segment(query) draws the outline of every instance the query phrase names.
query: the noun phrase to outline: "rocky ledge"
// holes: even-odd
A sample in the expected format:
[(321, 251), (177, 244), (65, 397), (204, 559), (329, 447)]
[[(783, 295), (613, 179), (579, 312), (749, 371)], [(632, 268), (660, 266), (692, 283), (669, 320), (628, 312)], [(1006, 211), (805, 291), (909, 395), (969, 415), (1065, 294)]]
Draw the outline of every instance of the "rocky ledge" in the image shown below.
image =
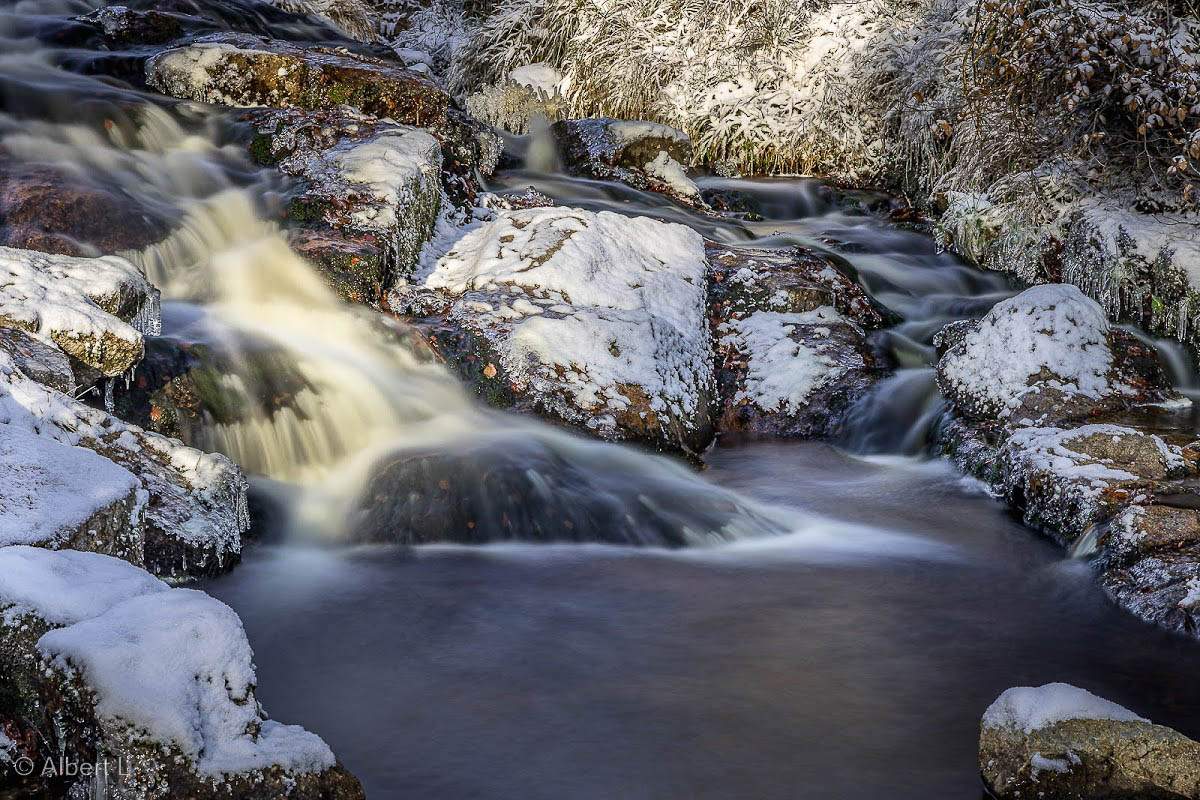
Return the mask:
[(1103, 798), (1200, 798), (1200, 744), (1169, 728), (1151, 723), (1126, 708), (1069, 684), (1053, 683), (1038, 687), (1018, 687), (1005, 690), (983, 715), (978, 756), (982, 778), (991, 795), (1002, 800), (1037, 798), (1044, 800), (1099, 800)]
[(939, 333), (938, 381), (951, 407), (937, 428), (941, 445), (965, 469), (988, 482), (996, 493), (1022, 512), (1025, 522), (1093, 561), (1101, 574), (1101, 583), (1116, 602), (1146, 620), (1196, 635), (1200, 580), (1200, 512), (1195, 501), (1200, 473), (1191, 427), (1174, 416), (1191, 405), (1171, 389), (1152, 349), (1128, 334), (1109, 325), (1101, 308), (1072, 285), (1041, 285), (1000, 303), (978, 322), (954, 323)]

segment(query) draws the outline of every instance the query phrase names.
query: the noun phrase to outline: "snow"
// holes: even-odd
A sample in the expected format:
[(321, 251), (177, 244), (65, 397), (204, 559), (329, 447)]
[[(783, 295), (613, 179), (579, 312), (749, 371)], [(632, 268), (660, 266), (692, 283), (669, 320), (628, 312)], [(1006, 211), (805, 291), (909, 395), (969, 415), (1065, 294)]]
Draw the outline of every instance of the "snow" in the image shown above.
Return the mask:
[(1064, 683), (1051, 683), (1038, 687), (1016, 687), (1005, 690), (989, 707), (984, 714), (982, 722), (985, 728), (1004, 728), (1015, 729), (1028, 733), (1068, 720), (1104, 720), (1138, 722), (1149, 722), (1122, 706), (1099, 697), (1083, 689)]
[(564, 79), (562, 74), (550, 65), (544, 62), (520, 66), (510, 71), (508, 76), (510, 81), (518, 85), (524, 86), (548, 96), (557, 94)]
[[(495, 220), (468, 230), (424, 280), (425, 287), (463, 298), (454, 312), (463, 322), (483, 329), (498, 342), (508, 376), (546, 399), (565, 393), (568, 402), (553, 409), (568, 419), (581, 420), (581, 411), (603, 414), (625, 410), (633, 400), (623, 386), (639, 386), (651, 400), (652, 409), (687, 416), (697, 411), (710, 378), (712, 356), (705, 314), (705, 259), (702, 237), (684, 226), (614, 214), (557, 207), (497, 212)], [(590, 421), (606, 430), (613, 426), (611, 418)]]
[(290, 771), (315, 772), (334, 766), (334, 757), (322, 739), (300, 728), (265, 720), (254, 696), (255, 675), (252, 653), (239, 619), (231, 609), (201, 591), (172, 588), (143, 570), (117, 558), (85, 552), (14, 546), (0, 548), (0, 604), (9, 625), (19, 616), (34, 614), (53, 627), (36, 644), (45, 661), (68, 673), (76, 673), (95, 696), (97, 715), (129, 728), (129, 736), (178, 746), (202, 775), (210, 776), (254, 770), (277, 764)]
[(944, 379), (982, 408), (1003, 416), (1018, 406), (1033, 382), (1097, 399), (1124, 388), (1109, 385), (1108, 375), (1113, 359), (1107, 343), (1109, 326), (1102, 308), (1072, 285), (1045, 283), (999, 303), (982, 319), (980, 326), (944, 357), (939, 367)]
[(372, 139), (339, 152), (335, 159), (346, 180), (367, 185), (377, 202), (355, 211), (351, 217), (357, 225), (368, 230), (380, 230), (391, 234), (399, 221), (399, 210), (412, 203), (417, 196), (440, 190), (441, 150), (437, 140), (423, 130), (406, 126), (398, 126), (384, 131)]
[(0, 425), (0, 546), (15, 544), (60, 545), (102, 510), (135, 497), (133, 517), (130, 521), (130, 528), (140, 527), (145, 501), (140, 481), (127, 470), (85, 449), (68, 446), (10, 425)]
[(676, 161), (665, 151), (661, 151), (656, 158), (644, 165), (644, 171), (648, 174), (661, 180), (679, 195), (686, 197), (699, 198), (701, 194), (699, 187), (688, 176), (682, 165)]
[[(174, 743), (193, 761), (198, 772), (208, 776), (251, 771), (277, 764), (290, 771), (315, 772), (334, 766), (334, 757), (324, 741), (301, 728), (263, 720), (253, 696), (255, 676), (250, 647), (237, 614), (205, 593), (187, 589), (171, 589), (132, 597), (96, 615), (44, 635), (37, 645), (44, 656), (61, 669), (77, 672), (96, 695), (97, 714), (146, 732), (154, 741)], [(261, 734), (255, 738), (251, 732), (261, 724)]]
[(187, 543), (213, 548), (217, 553), (241, 552), (241, 534), (249, 525), (246, 503), (247, 482), (239, 469), (223, 455), (205, 453), (175, 440), (130, 425), (48, 387), (29, 380), (17, 370), (8, 354), (0, 349), (0, 425), (38, 435), (61, 444), (88, 448), (136, 475), (152, 499), (146, 511), (146, 522), (161, 532)]
[(169, 586), (145, 571), (121, 559), (89, 552), (70, 550), (53, 551), (29, 546), (0, 547), (0, 606), (5, 607), (4, 618), (10, 625), (16, 616), (33, 613), (52, 626), (68, 626), (102, 614), (125, 600), (148, 594), (166, 591)]
[[(158, 294), (133, 264), (119, 257), (82, 258), (0, 247), (0, 319), (8, 320), (8, 325), (22, 328), (54, 341), (66, 351), (111, 376), (121, 374), (140, 358), (143, 349), (142, 334), (158, 332)], [(135, 319), (142, 329), (115, 316), (129, 297), (141, 297)]]
[[(850, 368), (809, 345), (794, 340), (791, 335), (799, 328), (808, 328), (822, 339), (829, 335), (829, 324), (851, 324), (833, 308), (824, 306), (809, 312), (798, 313), (758, 312), (739, 320), (731, 320), (720, 327), (724, 339), (732, 344), (747, 357), (747, 371), (743, 387), (734, 399), (739, 402), (749, 400), (765, 410), (796, 413), (802, 410), (813, 392), (846, 373)], [(859, 357), (859, 366), (864, 366)]]
[(1131, 428), (1109, 424), (1091, 424), (1067, 430), (1056, 428), (1024, 428), (1013, 433), (1004, 446), (1005, 450), (1021, 461), (1032, 471), (1050, 473), (1069, 481), (1082, 483), (1097, 491), (1107, 488), (1109, 482), (1137, 480), (1138, 476), (1070, 449), (1072, 441), (1104, 434), (1118, 439), (1125, 436), (1147, 437), (1157, 448), (1167, 470), (1182, 468), (1185, 462), (1180, 452), (1157, 436), (1143, 433)]

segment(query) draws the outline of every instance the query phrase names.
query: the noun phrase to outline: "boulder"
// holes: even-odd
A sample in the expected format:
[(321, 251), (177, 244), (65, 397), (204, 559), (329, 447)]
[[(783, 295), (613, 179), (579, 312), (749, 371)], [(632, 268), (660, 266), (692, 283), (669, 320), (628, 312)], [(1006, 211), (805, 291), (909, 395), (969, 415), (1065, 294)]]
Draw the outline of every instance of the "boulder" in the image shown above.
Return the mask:
[(568, 172), (603, 180), (617, 180), (639, 189), (665, 194), (686, 205), (707, 210), (707, 206), (698, 187), (687, 175), (683, 165), (691, 161), (691, 141), (682, 131), (658, 123), (599, 118), (558, 121), (551, 126), (563, 166)]
[(117, 376), (126, 372), (143, 357), (143, 332), (157, 332), (159, 321), (159, 294), (132, 263), (115, 256), (80, 258), (0, 247), (0, 327), (20, 329), (54, 342), (62, 351), (83, 365), (105, 376)]
[(22, 742), (35, 763), (62, 759), (93, 768), (98, 777), (56, 777), (50, 781), (61, 795), (82, 796), (96, 790), (105, 796), (145, 800), (169, 797), (210, 798), (303, 798), (345, 800), (364, 797), (359, 783), (337, 763), (327, 745), (313, 733), (268, 719), (255, 698), (256, 681), (251, 651), (238, 617), (228, 607), (199, 591), (170, 588), (148, 573), (121, 560), (97, 554), (13, 546), (0, 549), (0, 668), (7, 679), (0, 695), (0, 719), (10, 742)]
[(79, 256), (109, 254), (125, 250), (140, 249), (164, 237), (169, 231), (165, 221), (148, 211), (139, 202), (116, 190), (96, 185), (81, 177), (48, 167), (25, 163), (0, 153), (0, 246), (32, 249), (54, 254)]
[(69, 357), (54, 344), (18, 328), (0, 327), (0, 348), (20, 372), (34, 381), (73, 397), (77, 390), (76, 380)]
[(249, 117), (258, 133), (250, 148), (256, 159), (300, 180), (288, 204), (287, 217), (296, 228), (292, 239), (299, 250), (316, 264), (344, 298), (354, 301), (377, 301), (398, 276), (410, 273), (442, 207), (441, 148), (436, 138), (421, 129), (376, 121), (348, 111), (301, 112), (293, 109), (256, 112)]
[(1128, 505), (1147, 503), (1164, 481), (1189, 475), (1193, 469), (1179, 448), (1154, 435), (1120, 425), (1090, 424), (1071, 429), (1049, 428), (1024, 428), (1016, 431), (999, 447), (995, 479), (1009, 501), (1023, 509), (1026, 523), (1052, 534), (1064, 543), (1072, 543), (1091, 526), (1110, 518)]
[(175, 16), (155, 10), (140, 10), (121, 5), (105, 6), (77, 19), (82, 22), (97, 27), (110, 47), (121, 47), (164, 44), (182, 37), (184, 30), (180, 20)]
[(153, 89), (177, 98), (238, 107), (261, 106), (315, 110), (347, 106), (374, 117), (388, 119), (400, 124), (433, 127), (446, 122), (451, 104), (448, 94), (429, 80), (396, 63), (325, 46), (298, 44), (238, 33), (221, 33), (203, 37), (187, 45), (166, 50), (152, 57), (146, 64), (147, 81)]
[(1163, 799), (1200, 798), (1200, 744), (1167, 727), (1155, 725), (1123, 707), (1069, 684), (1053, 683), (1038, 687), (1018, 687), (1005, 690), (987, 710), (982, 719), (979, 752), (981, 774), (989, 791), (1000, 800), (1035, 798), (1046, 800), (1099, 800), (1103, 798), (1159, 798)]
[(438, 349), (483, 396), (498, 405), (534, 410), (607, 439), (641, 442), (661, 450), (699, 453), (713, 435), (713, 351), (705, 314), (706, 264), (702, 238), (686, 227), (652, 220), (557, 207), (495, 212), (493, 220), (467, 230), (419, 286), (404, 287), (391, 298), (392, 308), (420, 319)]
[(938, 385), (957, 413), (973, 421), (1023, 425), (1063, 424), (1175, 395), (1152, 350), (1110, 327), (1102, 308), (1072, 285), (1048, 284), (1034, 287), (995, 306), (979, 323), (959, 323), (948, 329), (939, 341), (942, 354), (937, 366)]
[(717, 379), (723, 404), (720, 426), (722, 432), (742, 436), (807, 437), (833, 435), (844, 411), (886, 371), (886, 365), (868, 341), (868, 330), (882, 327), (891, 316), (829, 260), (804, 249), (770, 250), (732, 247), (710, 243), (706, 247), (710, 266), (708, 310), (717, 348)]
[(860, 327), (828, 305), (803, 313), (756, 312), (722, 324), (718, 330), (718, 346), (722, 366), (717, 376), (722, 384), (738, 387), (726, 396), (725, 410), (721, 418), (721, 431), (780, 437), (807, 437), (831, 435), (845, 411), (867, 391), (881, 371)]
[[(61, 445), (86, 448), (137, 478), (144, 501), (144, 538), (140, 552), (148, 569), (164, 577), (175, 578), (215, 574), (231, 567), (240, 557), (242, 533), (248, 528), (247, 483), (239, 468), (223, 456), (206, 453), (126, 423), (24, 376), (5, 352), (0, 349), (0, 425), (7, 435), (31, 434)], [(130, 519), (130, 536), (135, 535), (139, 525), (136, 515)], [(140, 550), (131, 546), (125, 549), (132, 557)]]

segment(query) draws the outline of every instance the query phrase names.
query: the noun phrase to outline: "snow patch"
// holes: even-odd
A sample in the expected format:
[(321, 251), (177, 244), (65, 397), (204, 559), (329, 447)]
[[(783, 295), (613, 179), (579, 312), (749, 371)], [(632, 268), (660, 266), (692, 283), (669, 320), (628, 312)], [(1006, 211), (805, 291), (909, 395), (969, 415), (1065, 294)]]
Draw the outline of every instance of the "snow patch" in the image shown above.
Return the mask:
[(1039, 687), (1016, 687), (1005, 690), (987, 709), (982, 720), (984, 727), (1016, 729), (1028, 733), (1065, 721), (1075, 719), (1124, 721), (1149, 723), (1146, 719), (1117, 704), (1097, 696), (1086, 690), (1064, 683), (1050, 683)]

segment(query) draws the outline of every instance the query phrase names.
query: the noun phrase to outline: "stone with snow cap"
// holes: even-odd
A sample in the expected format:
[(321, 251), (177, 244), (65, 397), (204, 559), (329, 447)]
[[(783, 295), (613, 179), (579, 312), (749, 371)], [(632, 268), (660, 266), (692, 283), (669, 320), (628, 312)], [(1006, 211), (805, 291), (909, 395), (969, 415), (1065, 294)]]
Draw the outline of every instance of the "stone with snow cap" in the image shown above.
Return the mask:
[(17, 328), (54, 342), (62, 351), (84, 365), (106, 376), (119, 376), (136, 364), (144, 352), (143, 333), (156, 333), (158, 324), (158, 293), (133, 264), (119, 257), (82, 258), (0, 247), (0, 327)]
[(167, 797), (212, 798), (361, 798), (359, 782), (341, 768), (323, 741), (305, 730), (267, 719), (255, 698), (256, 680), (252, 654), (240, 622), (231, 609), (200, 591), (172, 588), (123, 560), (97, 554), (13, 546), (0, 549), (0, 661), (10, 690), (0, 699), (0, 713), (48, 758), (62, 756), (82, 764), (108, 763), (108, 796), (142, 800)]
[(425, 278), (422, 285), (398, 292), (394, 306), (439, 305), (434, 316), (451, 329), (434, 337), (484, 394), (504, 405), (530, 408), (608, 439), (640, 441), (665, 450), (699, 452), (712, 437), (713, 353), (705, 315), (705, 259), (702, 237), (685, 227), (642, 218), (556, 207), (496, 212), (494, 219), (466, 232)]
[(943, 352), (937, 366), (938, 383), (959, 414), (974, 420), (1022, 424), (1042, 424), (1082, 418), (1173, 394), (1154, 355), (1109, 325), (1102, 308), (1073, 286), (1058, 284), (1036, 286), (999, 303), (977, 323), (958, 323), (939, 339)]
[(1088, 800), (1104, 798), (1200, 798), (1200, 744), (1169, 728), (1153, 724), (1127, 709), (1080, 688), (1060, 682), (1036, 687), (1016, 687), (1004, 691), (983, 715), (979, 748), (980, 772), (990, 792), (999, 799), (1040, 798), (1047, 800)]

